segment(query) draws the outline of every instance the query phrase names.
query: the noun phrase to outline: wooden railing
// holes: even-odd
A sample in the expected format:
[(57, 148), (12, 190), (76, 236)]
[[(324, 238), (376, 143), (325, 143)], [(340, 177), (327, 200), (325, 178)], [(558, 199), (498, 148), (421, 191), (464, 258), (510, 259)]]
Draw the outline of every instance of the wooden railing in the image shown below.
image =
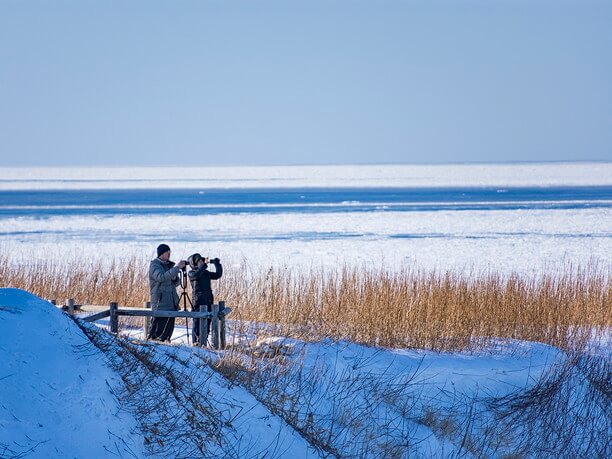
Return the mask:
[[(208, 333), (207, 320), (211, 320), (211, 326), (212, 344), (215, 349), (225, 349), (226, 345), (226, 329), (225, 320), (227, 315), (231, 312), (231, 308), (226, 307), (224, 302), (222, 300), (217, 304), (213, 304), (209, 313), (207, 305), (201, 305), (198, 311), (174, 311), (152, 310), (149, 302), (144, 302), (144, 308), (119, 308), (118, 303), (112, 301), (109, 305), (109, 308), (82, 318), (86, 322), (92, 322), (109, 317), (109, 326), (111, 332), (117, 334), (119, 331), (119, 316), (124, 316), (141, 317), (145, 318), (144, 325), (144, 336), (147, 337), (149, 333), (150, 323), (150, 317), (182, 318), (186, 318), (200, 321), (199, 322), (200, 337), (198, 345), (203, 346), (207, 344), (209, 338)], [(62, 308), (68, 313), (72, 314), (78, 311), (82, 311), (82, 305), (77, 305), (73, 299), (69, 299)], [(50, 300), (52, 304), (56, 304), (56, 300)]]

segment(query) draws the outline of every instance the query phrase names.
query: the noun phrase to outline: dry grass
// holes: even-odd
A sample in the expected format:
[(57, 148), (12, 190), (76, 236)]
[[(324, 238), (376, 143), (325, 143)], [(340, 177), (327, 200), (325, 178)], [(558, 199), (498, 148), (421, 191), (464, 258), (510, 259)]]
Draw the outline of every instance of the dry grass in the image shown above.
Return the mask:
[[(490, 273), (475, 275), (432, 272), (369, 270), (353, 267), (341, 268), (334, 272), (317, 271), (299, 272), (284, 268), (272, 268), (267, 271), (252, 272), (247, 269), (226, 269), (224, 276), (214, 287), (217, 299), (224, 299), (233, 310), (233, 319), (276, 324), (285, 334), (299, 334), (301, 338), (314, 339), (325, 336), (373, 345), (443, 349), (465, 348), (491, 338), (499, 337), (538, 341), (562, 347), (574, 345), (586, 336), (603, 332), (612, 325), (612, 289), (609, 266), (584, 269), (568, 268), (562, 272), (531, 277)], [(0, 256), (0, 286), (22, 288), (44, 298), (62, 301), (73, 297), (78, 303), (106, 305), (113, 300), (124, 306), (139, 306), (148, 299), (147, 260), (133, 259), (124, 263), (90, 260), (84, 262), (45, 260), (16, 263)]]

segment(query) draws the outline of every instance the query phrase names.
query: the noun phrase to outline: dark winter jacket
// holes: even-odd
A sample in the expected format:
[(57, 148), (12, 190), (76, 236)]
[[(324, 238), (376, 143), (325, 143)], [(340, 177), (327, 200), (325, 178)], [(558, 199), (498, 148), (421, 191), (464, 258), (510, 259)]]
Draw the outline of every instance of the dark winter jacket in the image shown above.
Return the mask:
[(173, 262), (161, 260), (157, 258), (151, 261), (149, 271), (149, 275), (151, 302), (152, 309), (157, 310), (177, 310), (179, 298), (176, 289), (179, 283), (178, 273), (180, 268), (174, 266)]
[(207, 270), (208, 266), (207, 263), (198, 268), (189, 272), (189, 278), (191, 283), (194, 309), (198, 310), (200, 305), (212, 305), (214, 302), (214, 298), (211, 287), (211, 280), (219, 279), (222, 275), (223, 271), (221, 263), (218, 261), (213, 261), (215, 266), (215, 272), (211, 272)]

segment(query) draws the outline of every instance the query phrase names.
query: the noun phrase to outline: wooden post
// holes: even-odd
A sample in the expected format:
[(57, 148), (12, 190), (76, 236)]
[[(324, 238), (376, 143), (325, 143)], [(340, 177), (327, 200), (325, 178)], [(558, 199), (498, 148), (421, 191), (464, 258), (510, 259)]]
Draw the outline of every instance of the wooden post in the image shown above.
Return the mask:
[[(144, 318), (144, 339), (148, 339), (148, 334), (149, 336), (151, 318), (147, 316), (147, 317)], [(151, 309), (151, 302), (149, 301), (145, 301), (143, 305), (145, 309)]]
[(67, 310), (70, 315), (74, 314), (75, 306), (75, 300), (73, 299), (68, 299), (67, 302)]
[(219, 304), (212, 304), (212, 312), (211, 329), (213, 341), (213, 345), (214, 349), (219, 349)]
[(118, 306), (116, 302), (111, 302), (110, 305), (110, 329), (111, 333), (113, 333), (117, 334), (118, 332), (118, 316), (117, 312)]
[[(199, 332), (198, 345), (201, 347), (206, 347), (208, 338), (207, 323), (207, 319), (199, 318), (198, 321)], [(207, 305), (199, 305), (199, 312), (207, 312)]]
[(219, 311), (221, 315), (220, 318), (220, 341), (221, 349), (225, 349), (226, 347), (226, 334), (225, 313), (224, 314), (225, 306), (225, 302), (223, 301), (219, 301)]

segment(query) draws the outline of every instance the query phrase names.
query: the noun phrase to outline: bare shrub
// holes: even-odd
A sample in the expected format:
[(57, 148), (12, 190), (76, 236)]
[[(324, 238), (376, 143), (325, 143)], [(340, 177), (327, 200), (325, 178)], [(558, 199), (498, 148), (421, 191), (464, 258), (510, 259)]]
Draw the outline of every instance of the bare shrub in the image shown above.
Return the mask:
[(218, 408), (223, 403), (210, 395), (207, 378), (196, 365), (187, 365), (171, 353), (161, 352), (159, 346), (138, 342), (133, 343), (127, 338), (118, 338), (92, 325), (75, 320), (91, 341), (106, 355), (111, 366), (122, 379), (124, 386), (112, 388), (123, 408), (132, 413), (140, 424), (146, 447), (151, 454), (160, 457), (185, 458), (198, 457), (241, 457), (240, 444), (235, 438), (228, 437), (223, 429), (227, 420)]
[(611, 457), (612, 450), (612, 365), (608, 357), (580, 353), (571, 354), (563, 364), (554, 366), (530, 389), (491, 402), (491, 408), (496, 417), (497, 431), (503, 431), (505, 436), (510, 436), (516, 453), (525, 457)]
[(420, 369), (400, 377), (359, 371), (361, 367), (367, 366), (367, 359), (354, 359), (352, 366), (339, 371), (325, 358), (318, 358), (306, 368), (299, 348), (293, 348), (291, 352), (283, 345), (255, 344), (235, 348), (209, 363), (230, 381), (244, 387), (273, 412), (281, 417), (313, 445), (323, 456), (340, 457), (407, 457), (417, 450), (417, 443), (412, 441), (414, 430), (418, 427), (414, 420), (417, 412), (413, 409), (415, 388), (412, 381)]

